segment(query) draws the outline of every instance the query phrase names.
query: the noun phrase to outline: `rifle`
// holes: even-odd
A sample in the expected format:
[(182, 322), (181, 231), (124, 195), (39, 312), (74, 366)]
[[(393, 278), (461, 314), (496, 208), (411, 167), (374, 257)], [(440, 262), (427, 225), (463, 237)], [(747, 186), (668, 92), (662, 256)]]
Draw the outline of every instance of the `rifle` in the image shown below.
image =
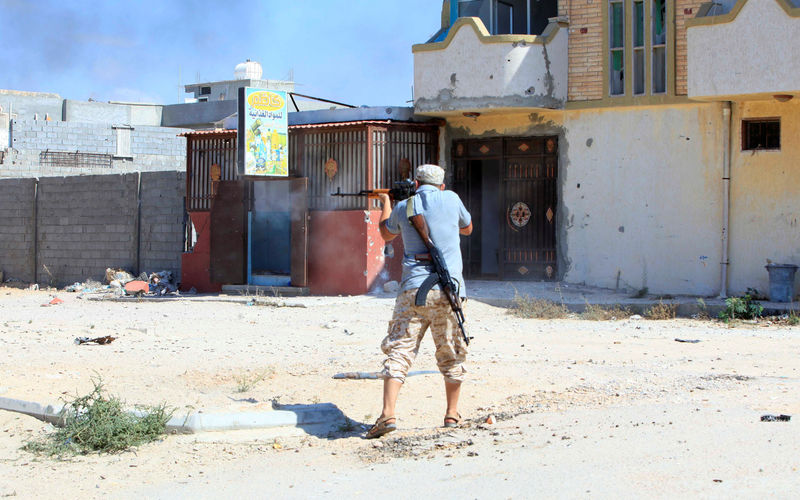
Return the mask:
[(395, 201), (400, 201), (408, 198), (415, 193), (415, 186), (413, 181), (407, 179), (400, 181), (396, 181), (393, 188), (389, 189), (384, 188), (382, 189), (362, 190), (357, 193), (345, 193), (341, 192), (341, 187), (337, 188), (337, 192), (331, 194), (331, 196), (338, 196), (342, 197), (347, 196), (366, 196), (370, 199), (376, 199), (378, 194), (388, 194), (390, 198)]
[(467, 345), (472, 337), (468, 336), (464, 325), (465, 321), (459, 291), (460, 287), (458, 283), (450, 274), (440, 250), (436, 247), (430, 238), (426, 221), (422, 214), (408, 216), (409, 221), (417, 232), (430, 253), (431, 261), (434, 272), (422, 283), (417, 292), (414, 305), (421, 306), (425, 305), (428, 293), (433, 286), (438, 284), (441, 290), (446, 296), (457, 321), (462, 337)]

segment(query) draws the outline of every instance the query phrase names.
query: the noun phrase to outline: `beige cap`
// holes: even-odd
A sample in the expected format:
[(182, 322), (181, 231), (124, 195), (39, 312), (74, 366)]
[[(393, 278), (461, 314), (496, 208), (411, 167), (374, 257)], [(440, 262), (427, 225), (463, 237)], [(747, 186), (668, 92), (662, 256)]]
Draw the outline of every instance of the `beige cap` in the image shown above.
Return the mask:
[(438, 186), (444, 183), (444, 170), (437, 165), (429, 164), (424, 164), (417, 167), (415, 177), (418, 182), (425, 184), (429, 184)]

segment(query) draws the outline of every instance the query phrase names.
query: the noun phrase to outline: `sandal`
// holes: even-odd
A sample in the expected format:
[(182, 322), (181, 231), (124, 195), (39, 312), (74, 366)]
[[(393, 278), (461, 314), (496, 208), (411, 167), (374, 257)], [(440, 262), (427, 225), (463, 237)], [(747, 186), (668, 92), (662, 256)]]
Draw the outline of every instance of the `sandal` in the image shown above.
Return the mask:
[(458, 427), (460, 423), (462, 418), (459, 412), (456, 416), (446, 415), (444, 419), (444, 428), (454, 428)]
[(378, 438), (397, 429), (396, 424), (396, 417), (392, 416), (379, 418), (371, 428), (367, 432), (365, 436), (366, 439), (371, 439)]

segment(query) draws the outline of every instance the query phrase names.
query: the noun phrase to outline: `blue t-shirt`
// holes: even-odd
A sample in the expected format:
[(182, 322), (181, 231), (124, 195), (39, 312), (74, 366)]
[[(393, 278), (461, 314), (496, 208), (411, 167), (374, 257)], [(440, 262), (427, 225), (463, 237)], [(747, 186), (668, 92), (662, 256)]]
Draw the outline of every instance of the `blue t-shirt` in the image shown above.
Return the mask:
[(432, 241), (442, 254), (450, 274), (460, 284), (460, 297), (466, 297), (466, 290), (462, 274), (462, 262), (459, 229), (467, 227), (471, 222), (471, 216), (456, 193), (449, 191), (442, 191), (432, 185), (421, 185), (413, 197), (396, 204), (385, 226), (392, 234), (401, 234), (404, 246), (403, 270), (401, 286), (402, 291), (418, 288), (431, 273), (430, 262), (416, 260), (414, 255), (428, 253), (427, 248), (408, 220), (407, 213), (407, 203), (413, 199), (414, 207), (413, 216), (422, 213), (426, 220)]

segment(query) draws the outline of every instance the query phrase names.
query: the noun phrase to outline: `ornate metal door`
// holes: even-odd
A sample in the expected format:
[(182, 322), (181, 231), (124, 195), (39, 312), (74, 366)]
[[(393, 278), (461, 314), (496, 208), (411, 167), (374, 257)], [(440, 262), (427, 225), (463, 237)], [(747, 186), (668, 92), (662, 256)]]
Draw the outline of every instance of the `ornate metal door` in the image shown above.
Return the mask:
[(556, 242), (555, 233), (557, 204), (558, 140), (555, 136), (545, 137), (509, 138), (486, 140), (455, 141), (453, 145), (453, 188), (461, 197), (473, 217), (475, 231), (471, 237), (461, 240), (466, 275), (473, 278), (496, 276), (505, 280), (554, 280), (557, 276)]
[(556, 223), (558, 162), (556, 137), (537, 137), (539, 138), (506, 139), (501, 182), (503, 214), (500, 251), (500, 278), (506, 280), (553, 280), (557, 274), (555, 230)]

